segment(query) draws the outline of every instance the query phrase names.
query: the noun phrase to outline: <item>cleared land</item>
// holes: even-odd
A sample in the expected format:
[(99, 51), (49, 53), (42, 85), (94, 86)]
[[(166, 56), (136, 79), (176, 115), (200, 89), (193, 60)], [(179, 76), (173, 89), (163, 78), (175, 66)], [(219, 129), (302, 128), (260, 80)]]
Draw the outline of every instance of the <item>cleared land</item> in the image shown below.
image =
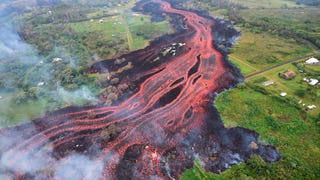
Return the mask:
[(240, 65), (240, 69), (243, 70), (244, 75), (247, 75), (257, 70), (261, 70), (284, 62), (290, 60), (304, 56), (313, 53), (313, 49), (302, 44), (297, 43), (294, 39), (288, 39), (267, 33), (255, 33), (245, 30), (244, 30), (240, 39), (236, 46), (233, 49), (230, 55), (231, 59), (235, 62), (242, 64), (248, 64), (245, 66)]

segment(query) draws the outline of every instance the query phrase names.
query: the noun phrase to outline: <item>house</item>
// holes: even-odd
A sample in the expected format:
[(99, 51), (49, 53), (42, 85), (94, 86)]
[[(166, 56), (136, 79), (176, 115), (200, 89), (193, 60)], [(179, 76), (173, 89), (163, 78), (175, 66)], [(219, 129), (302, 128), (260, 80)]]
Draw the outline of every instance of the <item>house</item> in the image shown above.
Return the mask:
[(310, 105), (306, 107), (310, 110), (315, 109), (316, 109), (316, 106), (314, 105)]
[(53, 62), (59, 62), (63, 60), (60, 58), (53, 58)]
[(286, 92), (282, 92), (281, 91), (280, 96), (284, 97), (288, 95), (287, 94)]
[(39, 87), (44, 85), (46, 83), (42, 82), (40, 82), (36, 85)]
[(315, 58), (310, 58), (309, 60), (305, 61), (305, 64), (309, 65), (313, 65), (320, 64), (319, 60)]
[(293, 79), (296, 75), (296, 73), (292, 70), (288, 70), (281, 74), (281, 75), (284, 79), (289, 80)]
[(319, 80), (311, 78), (309, 80), (309, 85), (314, 86), (317, 84), (318, 84)]
[(271, 80), (267, 81), (262, 83), (264, 87), (265, 86), (273, 85), (275, 82)]

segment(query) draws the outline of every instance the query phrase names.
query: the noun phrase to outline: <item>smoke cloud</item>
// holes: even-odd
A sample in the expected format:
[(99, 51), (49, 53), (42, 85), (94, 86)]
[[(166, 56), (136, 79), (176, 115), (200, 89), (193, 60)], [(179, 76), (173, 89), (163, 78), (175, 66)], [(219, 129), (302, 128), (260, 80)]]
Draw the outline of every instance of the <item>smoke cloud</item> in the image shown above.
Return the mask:
[[(49, 89), (49, 83), (54, 77), (53, 72), (56, 65), (51, 58), (40, 56), (36, 47), (28, 43), (20, 36), (19, 31), (20, 30), (15, 21), (16, 7), (24, 7), (18, 11), (30, 10), (37, 5), (37, 1), (33, 0), (10, 1), (2, 0), (0, 3), (0, 95), (0, 113), (4, 110), (9, 110), (15, 107), (13, 102), (18, 92), (14, 92), (20, 87), (16, 86), (22, 77), (27, 82), (31, 82), (27, 85), (33, 86), (35, 90), (47, 93), (46, 97), (51, 99), (59, 104), (76, 104), (80, 102), (98, 103), (98, 100), (86, 85), (82, 85), (78, 89), (68, 90), (58, 84), (52, 84)], [(4, 152), (0, 158), (0, 179), (12, 179), (10, 172), (6, 172), (5, 169), (10, 169), (35, 175), (34, 179), (46, 179), (43, 174), (37, 175), (39, 171), (53, 171), (55, 179), (97, 179), (102, 176), (103, 166), (103, 162), (99, 160), (93, 160), (84, 155), (72, 153), (58, 162), (52, 155), (52, 146), (49, 142), (44, 149), (31, 154), (26, 154), (14, 148), (8, 151)], [(27, 131), (12, 131), (5, 136), (5, 132), (1, 132), (0, 145), (0, 149), (4, 150), (5, 147), (16, 146), (12, 142), (23, 142), (31, 134), (36, 134), (37, 129), (31, 125)], [(62, 59), (63, 63), (76, 70), (80, 67), (75, 56), (68, 53), (64, 48), (56, 47), (52, 54)], [(11, 117), (1, 114), (0, 119), (0, 127), (3, 125), (10, 125)], [(26, 121), (31, 119), (27, 116), (15, 121)], [(49, 107), (46, 101), (42, 106)], [(54, 163), (55, 167), (51, 167)], [(39, 94), (34, 95), (39, 96)]]
[(62, 100), (62, 101), (66, 103), (75, 104), (80, 101), (82, 100), (90, 102), (96, 102), (96, 104), (99, 100), (96, 97), (86, 86), (82, 86), (81, 88), (74, 91), (68, 91), (63, 88), (64, 87), (59, 86), (57, 89), (57, 97)]
[(72, 155), (67, 157), (61, 160), (60, 161), (57, 169), (55, 173), (55, 179), (98, 179), (101, 177), (103, 170), (103, 162), (98, 160), (92, 160), (87, 157), (83, 155), (75, 154)]

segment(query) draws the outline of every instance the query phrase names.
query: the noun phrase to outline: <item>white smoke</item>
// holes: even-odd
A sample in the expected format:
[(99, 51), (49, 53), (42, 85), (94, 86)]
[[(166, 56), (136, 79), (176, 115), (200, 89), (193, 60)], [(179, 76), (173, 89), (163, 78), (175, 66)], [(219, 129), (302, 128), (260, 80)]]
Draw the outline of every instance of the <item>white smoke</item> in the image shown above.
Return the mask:
[(94, 103), (98, 102), (98, 100), (95, 96), (86, 86), (82, 86), (81, 88), (74, 91), (69, 91), (64, 89), (63, 87), (59, 86), (57, 89), (57, 97), (63, 101), (65, 103), (72, 104), (76, 104), (80, 101), (85, 101)]
[(0, 59), (8, 57), (12, 57), (12, 60), (27, 64), (34, 63), (38, 62), (39, 60), (38, 56), (37, 56), (35, 48), (23, 41), (16, 30), (13, 26), (7, 23), (5, 24), (0, 24)]
[(65, 158), (60, 161), (56, 171), (54, 179), (83, 179), (88, 180), (97, 179), (101, 178), (103, 170), (103, 162), (98, 160), (92, 160), (85, 156), (83, 155), (75, 154)]

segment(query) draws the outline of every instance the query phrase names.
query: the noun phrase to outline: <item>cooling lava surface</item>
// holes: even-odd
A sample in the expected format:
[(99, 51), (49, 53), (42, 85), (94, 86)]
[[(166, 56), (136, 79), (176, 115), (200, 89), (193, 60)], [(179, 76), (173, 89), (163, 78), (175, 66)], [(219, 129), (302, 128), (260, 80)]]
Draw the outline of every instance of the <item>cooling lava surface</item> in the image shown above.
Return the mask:
[(258, 134), (253, 131), (238, 127), (229, 129), (224, 127), (217, 111), (213, 105), (215, 94), (233, 86), (242, 80), (242, 76), (237, 69), (228, 62), (225, 55), (238, 33), (231, 27), (230, 23), (211, 18), (204, 13), (176, 8), (176, 2), (159, 0), (146, 0), (140, 2), (136, 5), (135, 10), (154, 15), (153, 19), (158, 19), (164, 16), (171, 16), (171, 22), (176, 29), (176, 33), (172, 35), (166, 35), (157, 39), (147, 48), (119, 57), (130, 61), (132, 68), (126, 71), (119, 71), (126, 63), (115, 63), (115, 59), (107, 60), (94, 64), (87, 72), (117, 71), (120, 82), (133, 83), (138, 87), (135, 92), (124, 96), (111, 106), (103, 106), (69, 107), (48, 114), (43, 117), (21, 125), (0, 130), (0, 145), (1, 165), (0, 174), (14, 178), (29, 179), (41, 178), (46, 179), (150, 179), (178, 179), (187, 168), (193, 167), (195, 159), (200, 159), (206, 170), (218, 173), (228, 168), (232, 165), (245, 161), (253, 154), (258, 154), (265, 160), (270, 162), (279, 160), (280, 155), (272, 145), (263, 145), (258, 142)]

